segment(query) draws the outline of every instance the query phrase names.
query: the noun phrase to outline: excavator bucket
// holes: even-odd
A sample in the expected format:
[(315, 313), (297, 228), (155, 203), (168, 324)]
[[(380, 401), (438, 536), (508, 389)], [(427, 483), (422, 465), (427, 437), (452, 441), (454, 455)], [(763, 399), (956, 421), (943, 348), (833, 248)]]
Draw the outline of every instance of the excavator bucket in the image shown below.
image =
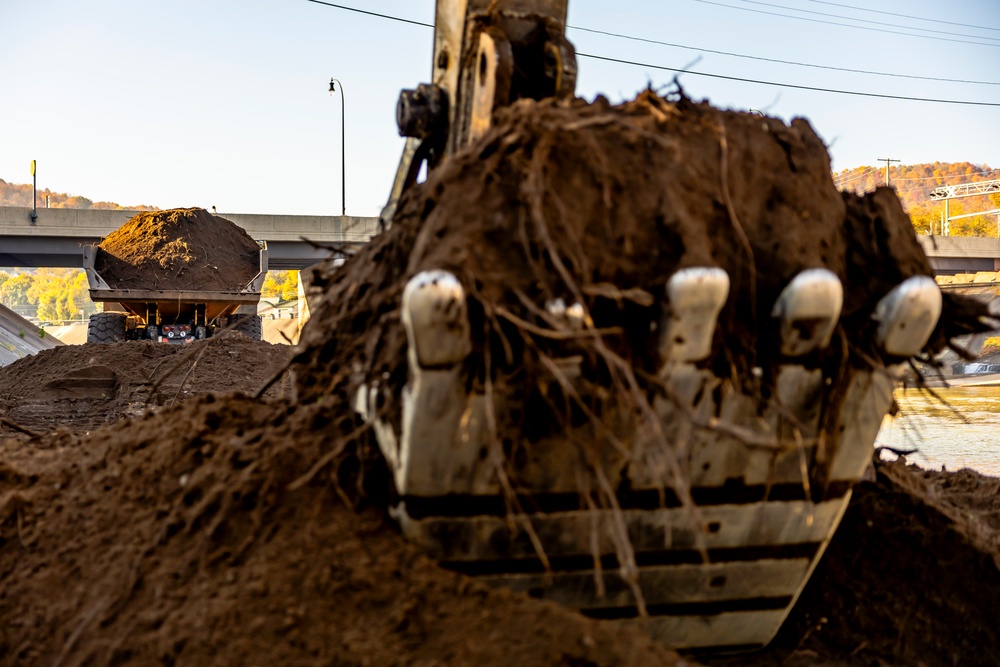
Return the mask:
[[(807, 124), (715, 110), (677, 93), (671, 101), (648, 92), (621, 107), (572, 99), (575, 59), (565, 33), (566, 2), (535, 0), (438, 2), (433, 83), (402, 94), (398, 111), (401, 132), (411, 137), (386, 214), (390, 229), (330, 278), (335, 327), (367, 322), (381, 333), (351, 363), (356, 412), (370, 425), (392, 481), (392, 514), (404, 534), (444, 567), (619, 623), (639, 623), (671, 647), (728, 650), (762, 647), (772, 639), (815, 568), (873, 457), (873, 444), (904, 363), (947, 332), (947, 308), (898, 202), (888, 190), (863, 199), (835, 192), (824, 145)], [(388, 261), (385, 278), (364, 283), (365, 262)], [(426, 184), (415, 184), (421, 163), (430, 167)], [(374, 295), (384, 295), (394, 307), (370, 306)]]
[[(374, 424), (379, 446), (390, 468), (399, 500), (392, 511), (404, 534), (444, 566), (537, 597), (563, 603), (592, 617), (644, 623), (652, 634), (674, 648), (749, 649), (764, 646), (774, 636), (819, 560), (847, 506), (852, 488), (870, 464), (875, 436), (892, 402), (894, 367), (858, 373), (845, 389), (832, 431), (823, 422), (831, 394), (825, 373), (798, 362), (826, 349), (840, 317), (843, 288), (835, 275), (824, 269), (805, 269), (788, 284), (772, 311), (787, 361), (778, 372), (774, 394), (765, 409), (699, 364), (709, 355), (719, 313), (730, 294), (728, 274), (713, 266), (680, 269), (666, 284), (661, 307), (667, 315), (659, 338), (665, 361), (660, 376), (669, 393), (648, 405), (658, 426), (642, 437), (614, 434), (624, 451), (614, 451), (606, 442), (597, 462), (582, 460), (579, 443), (558, 436), (531, 444), (530, 458), (514, 464), (496, 445), (492, 425), (495, 397), (468, 392), (463, 367), (472, 351), (466, 294), (459, 279), (445, 271), (421, 271), (406, 284), (400, 312), (407, 339), (407, 378), (398, 430), (368, 409), (378, 403), (378, 387), (367, 385), (358, 393), (357, 409)], [(941, 295), (932, 279), (919, 275), (904, 282), (877, 302), (879, 347), (899, 357), (918, 353), (935, 326), (941, 309)], [(826, 466), (823, 488), (811, 489), (817, 466)], [(566, 331), (572, 330), (574, 314), (566, 313)], [(595, 491), (589, 506), (580, 498)], [(573, 360), (563, 360), (569, 378)]]

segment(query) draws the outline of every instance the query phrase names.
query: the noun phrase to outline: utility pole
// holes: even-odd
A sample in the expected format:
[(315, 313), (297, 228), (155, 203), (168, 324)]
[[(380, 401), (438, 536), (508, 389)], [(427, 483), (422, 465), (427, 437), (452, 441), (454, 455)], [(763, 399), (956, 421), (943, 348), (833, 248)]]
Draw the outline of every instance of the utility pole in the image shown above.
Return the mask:
[(886, 186), (889, 187), (890, 185), (890, 175), (889, 171), (891, 162), (901, 162), (897, 159), (887, 158), (879, 158), (878, 161), (882, 161), (886, 162), (885, 172), (886, 180)]

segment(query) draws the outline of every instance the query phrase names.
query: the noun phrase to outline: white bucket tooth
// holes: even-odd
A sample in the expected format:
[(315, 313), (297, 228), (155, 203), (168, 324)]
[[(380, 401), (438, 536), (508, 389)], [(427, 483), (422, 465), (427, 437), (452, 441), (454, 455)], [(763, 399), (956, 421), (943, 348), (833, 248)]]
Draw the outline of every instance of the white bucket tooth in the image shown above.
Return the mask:
[(561, 298), (556, 298), (556, 299), (546, 302), (545, 306), (548, 313), (556, 318), (561, 318), (565, 317), (566, 311), (566, 306), (565, 301)]
[(576, 331), (582, 330), (586, 321), (586, 313), (582, 304), (578, 303), (575, 303), (566, 309), (566, 315), (567, 323), (570, 329)]
[(434, 270), (419, 273), (408, 282), (402, 295), (402, 319), (408, 338), (411, 361), (426, 369), (454, 365), (464, 360), (471, 350), (471, 343), (464, 290), (455, 276), (445, 271)]
[(692, 362), (706, 358), (710, 352), (715, 328), (719, 314), (728, 296), (730, 282), (728, 274), (722, 269), (715, 267), (692, 267), (677, 271), (667, 282), (665, 314), (659, 346), (661, 358), (668, 362)]
[(468, 486), (470, 479), (479, 479), (471, 471), (478, 460), (479, 443), (462, 442), (460, 425), (468, 404), (461, 363), (472, 350), (465, 293), (458, 279), (447, 271), (423, 271), (408, 282), (402, 294), (402, 320), (408, 339), (408, 379), (402, 394), (402, 417), (398, 440), (389, 426), (376, 422), (376, 436), (393, 473), (396, 488), (400, 494), (441, 495), (453, 492), (455, 484)]
[(556, 299), (546, 302), (545, 307), (547, 312), (559, 323), (574, 331), (579, 331), (583, 329), (586, 321), (586, 313), (582, 304), (576, 303), (567, 307), (563, 298), (556, 298)]
[(828, 345), (841, 313), (843, 301), (843, 288), (837, 276), (827, 269), (817, 268), (802, 271), (785, 287), (776, 301), (772, 310), (772, 316), (780, 321), (780, 351), (784, 356), (796, 357), (804, 355)]
[(879, 323), (876, 335), (879, 344), (887, 354), (903, 357), (909, 357), (918, 353), (926, 343), (938, 322), (942, 307), (942, 295), (934, 279), (928, 276), (913, 276), (898, 285), (878, 302), (872, 317)]

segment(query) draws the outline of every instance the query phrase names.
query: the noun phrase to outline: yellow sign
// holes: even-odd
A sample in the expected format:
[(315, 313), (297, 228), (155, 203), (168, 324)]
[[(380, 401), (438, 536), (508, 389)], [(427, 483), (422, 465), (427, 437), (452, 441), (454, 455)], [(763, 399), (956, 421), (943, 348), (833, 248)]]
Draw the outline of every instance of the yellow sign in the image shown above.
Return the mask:
[(31, 175), (35, 177), (36, 171), (36, 161), (32, 159), (31, 164)]

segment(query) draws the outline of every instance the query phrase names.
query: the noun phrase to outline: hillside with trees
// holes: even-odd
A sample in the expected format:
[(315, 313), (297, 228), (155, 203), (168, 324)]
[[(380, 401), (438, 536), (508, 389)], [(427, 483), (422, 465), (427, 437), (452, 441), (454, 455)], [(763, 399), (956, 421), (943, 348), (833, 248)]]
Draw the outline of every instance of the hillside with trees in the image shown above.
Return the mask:
[[(105, 210), (131, 210), (148, 211), (159, 210), (155, 207), (145, 205), (129, 206), (123, 206), (116, 203), (103, 201), (95, 202), (85, 197), (53, 192), (47, 188), (37, 191), (37, 208), (44, 208), (96, 209)], [(23, 207), (32, 207), (32, 184), (12, 184), (0, 179), (0, 206)]]
[[(942, 233), (941, 224), (944, 207), (943, 201), (930, 199), (929, 194), (938, 187), (987, 181), (1000, 180), (1000, 169), (993, 169), (984, 164), (936, 162), (932, 164), (894, 165), (889, 170), (889, 184), (895, 189), (918, 234)], [(865, 166), (834, 173), (834, 181), (839, 190), (861, 194), (886, 184), (886, 171), (884, 166)], [(1000, 236), (996, 213), (950, 221), (950, 234), (957, 236)], [(1000, 192), (991, 195), (952, 199), (949, 205), (950, 217), (1000, 209)]]

